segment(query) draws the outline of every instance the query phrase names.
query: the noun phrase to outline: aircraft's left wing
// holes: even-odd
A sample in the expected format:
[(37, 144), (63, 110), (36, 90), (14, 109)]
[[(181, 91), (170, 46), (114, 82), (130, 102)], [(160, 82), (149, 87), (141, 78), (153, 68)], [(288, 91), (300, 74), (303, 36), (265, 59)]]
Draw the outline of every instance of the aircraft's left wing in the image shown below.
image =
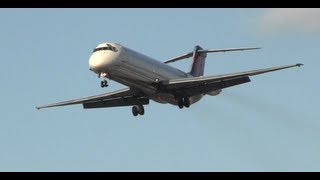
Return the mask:
[(140, 94), (140, 92), (132, 90), (128, 88), (124, 88), (126, 89), (123, 89), (107, 93), (91, 96), (61, 102), (55, 103), (39, 106), (35, 107), (38, 109), (47, 108), (51, 107), (62, 106), (78, 104), (83, 104), (84, 109), (85, 108), (92, 108), (107, 107), (128, 106), (139, 104), (149, 104), (149, 99)]
[(205, 76), (177, 79), (170, 80), (162, 82), (162, 85), (169, 91), (173, 91), (179, 93), (183, 95), (190, 96), (198, 94), (206, 93), (217, 90), (236, 85), (248, 82), (250, 82), (249, 76), (252, 76), (265, 73), (279, 70), (289, 68), (302, 66), (303, 64), (297, 63), (299, 64), (279, 66), (274, 67), (255, 70), (241, 72), (235, 73), (226, 74), (210, 76)]

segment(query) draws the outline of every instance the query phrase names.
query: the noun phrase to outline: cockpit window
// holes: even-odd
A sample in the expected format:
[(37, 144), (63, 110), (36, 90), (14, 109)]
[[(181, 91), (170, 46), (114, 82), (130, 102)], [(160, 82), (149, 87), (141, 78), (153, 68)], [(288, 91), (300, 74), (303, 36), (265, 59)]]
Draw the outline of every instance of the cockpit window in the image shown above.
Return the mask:
[(110, 50), (116, 52), (118, 51), (117, 48), (109, 44), (107, 44), (107, 47), (102, 47), (96, 48), (92, 51), (94, 52), (102, 50)]

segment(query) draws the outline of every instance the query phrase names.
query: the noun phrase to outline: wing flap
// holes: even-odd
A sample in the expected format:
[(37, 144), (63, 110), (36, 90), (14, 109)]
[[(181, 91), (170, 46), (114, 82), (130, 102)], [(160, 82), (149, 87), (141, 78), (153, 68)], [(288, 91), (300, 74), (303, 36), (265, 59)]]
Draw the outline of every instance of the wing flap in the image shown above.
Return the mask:
[(83, 107), (84, 109), (95, 108), (102, 108), (113, 107), (130, 106), (136, 105), (138, 104), (145, 105), (149, 104), (149, 99), (147, 98), (125, 97), (127, 98), (119, 98), (107, 100), (97, 101), (85, 103), (83, 103)]

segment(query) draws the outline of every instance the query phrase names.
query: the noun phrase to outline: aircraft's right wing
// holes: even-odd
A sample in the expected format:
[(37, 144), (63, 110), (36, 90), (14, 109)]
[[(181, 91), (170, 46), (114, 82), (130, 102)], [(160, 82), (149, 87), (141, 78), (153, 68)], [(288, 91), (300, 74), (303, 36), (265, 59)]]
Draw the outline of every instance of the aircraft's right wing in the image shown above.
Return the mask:
[(123, 89), (107, 93), (91, 96), (75, 99), (61, 102), (55, 103), (39, 106), (35, 107), (38, 109), (47, 108), (51, 107), (62, 106), (78, 104), (83, 104), (84, 109), (85, 108), (92, 108), (107, 107), (128, 106), (139, 104), (149, 104), (149, 99), (143, 96), (139, 91), (135, 91), (128, 88), (124, 88), (126, 89)]
[(172, 91), (188, 96), (199, 94), (206, 93), (220, 89), (248, 82), (250, 81), (249, 76), (252, 76), (265, 73), (279, 70), (299, 66), (297, 67), (304, 65), (299, 63), (299, 64), (279, 66), (274, 67), (255, 70), (241, 72), (235, 73), (216, 75), (212, 76), (184, 78), (180, 79), (175, 79), (162, 82), (162, 85), (166, 87), (167, 90)]

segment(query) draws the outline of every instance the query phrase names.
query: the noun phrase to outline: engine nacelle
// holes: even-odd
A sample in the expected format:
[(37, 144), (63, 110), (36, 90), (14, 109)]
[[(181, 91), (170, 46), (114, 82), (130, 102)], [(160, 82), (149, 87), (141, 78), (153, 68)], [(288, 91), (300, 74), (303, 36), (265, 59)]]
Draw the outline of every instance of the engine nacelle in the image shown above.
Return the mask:
[(207, 95), (214, 96), (219, 95), (220, 94), (222, 90), (220, 89), (218, 90), (212, 91), (208, 93), (207, 94)]

